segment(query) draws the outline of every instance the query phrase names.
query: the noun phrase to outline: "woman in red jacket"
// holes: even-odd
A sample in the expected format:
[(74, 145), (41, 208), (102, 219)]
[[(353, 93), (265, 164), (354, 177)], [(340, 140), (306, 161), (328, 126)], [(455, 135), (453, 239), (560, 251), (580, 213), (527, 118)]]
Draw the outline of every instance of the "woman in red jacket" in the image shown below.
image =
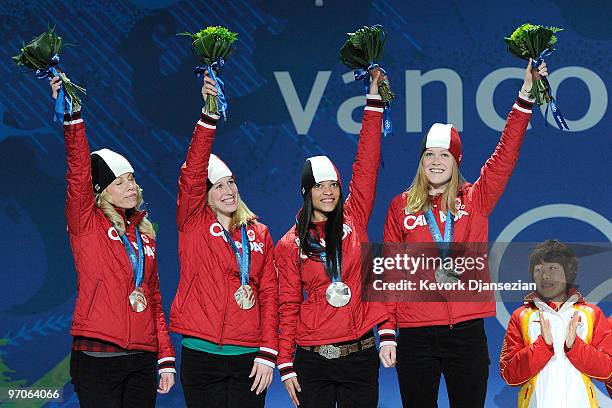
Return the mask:
[(297, 222), (278, 243), (276, 249), (276, 262), (279, 273), (280, 337), (279, 367), (282, 380), (294, 404), (303, 407), (376, 407), (378, 400), (378, 371), (379, 365), (372, 327), (388, 318), (384, 304), (367, 302), (362, 299), (362, 243), (368, 243), (367, 226), (375, 196), (375, 189), (380, 157), (381, 118), (384, 106), (378, 93), (377, 82), (380, 74), (377, 70), (372, 78), (364, 114), (352, 179), (349, 188), (350, 195), (344, 204), (338, 171), (326, 156), (311, 157), (307, 160), (302, 171), (301, 181), (304, 204), (297, 216)]
[[(206, 114), (203, 108), (201, 117), (195, 127), (185, 162), (180, 171), (177, 216), (181, 273), (178, 287), (171, 311), (170, 330), (182, 334), (181, 381), (188, 407), (264, 407), (266, 390), (270, 385), (278, 351), (278, 299), (277, 277), (273, 262), (274, 247), (268, 228), (258, 221), (241, 199), (235, 179), (227, 165), (211, 153), (218, 115)], [(216, 95), (217, 91), (213, 80), (206, 76), (202, 94)]]
[[(391, 202), (384, 229), (384, 243), (441, 244), (448, 242), (475, 244), (488, 242), (488, 217), (502, 194), (519, 156), (520, 147), (531, 116), (532, 101), (528, 95), (537, 71), (532, 71), (530, 62), (525, 72), (524, 81), (517, 100), (508, 116), (506, 124), (494, 153), (484, 165), (477, 181), (472, 184), (464, 181), (459, 171), (461, 159), (461, 143), (458, 132), (452, 125), (434, 124), (423, 140), (420, 163), (413, 184)], [(395, 366), (397, 356), (397, 372), (404, 407), (436, 407), (440, 374), (444, 374), (451, 406), (475, 408), (484, 406), (488, 374), (489, 359), (483, 318), (495, 316), (495, 301), (490, 298), (486, 301), (437, 301), (423, 292), (418, 299), (412, 298), (410, 302), (389, 303), (390, 319), (383, 329), (394, 330), (399, 326), (398, 346), (389, 345), (381, 347), (380, 356), (385, 367)], [(434, 282), (451, 282), (457, 279), (453, 272), (443, 268), (419, 270), (415, 276)], [(543, 62), (539, 68), (539, 75), (548, 75)]]
[[(174, 352), (167, 329), (160, 296), (156, 257), (155, 232), (144, 211), (140, 210), (143, 200), (142, 191), (135, 181), (133, 168), (124, 157), (105, 148), (90, 154), (83, 121), (80, 111), (65, 117), (64, 132), (68, 165), (67, 180), (68, 184), (66, 213), (69, 235), (77, 270), (77, 296), (71, 331), (73, 338), (70, 366), (70, 374), (81, 407), (155, 407), (156, 392), (167, 393), (174, 384)], [(55, 99), (62, 81), (56, 76), (50, 83)], [(158, 370), (160, 374), (159, 388), (156, 383)]]

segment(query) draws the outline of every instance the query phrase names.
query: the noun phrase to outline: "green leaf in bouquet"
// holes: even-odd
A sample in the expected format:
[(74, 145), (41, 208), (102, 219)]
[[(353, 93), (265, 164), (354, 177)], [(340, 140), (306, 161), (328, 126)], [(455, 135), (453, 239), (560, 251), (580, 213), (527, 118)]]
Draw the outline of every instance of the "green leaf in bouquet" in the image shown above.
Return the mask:
[(42, 68), (45, 69), (49, 67), (51, 57), (59, 53), (63, 45), (62, 38), (56, 35), (53, 27), (48, 27), (47, 31), (37, 36), (27, 44), (23, 45), (20, 51), (20, 54), (12, 58), (18, 64), (16, 65), (25, 66), (34, 70)]
[(187, 35), (191, 36), (192, 40), (193, 51), (202, 63), (209, 66), (220, 58), (226, 59), (236, 48), (232, 45), (237, 39), (237, 33), (229, 31), (227, 28), (219, 26), (211, 26), (203, 29), (194, 34), (186, 32), (180, 33), (178, 35)]
[[(510, 53), (520, 58), (527, 60), (531, 58), (536, 59), (546, 50), (554, 50), (553, 46), (557, 41), (555, 34), (563, 29), (555, 27), (548, 27), (527, 23), (520, 26), (508, 37), (504, 38), (506, 44)], [(552, 97), (549, 93), (545, 80), (540, 79), (536, 79), (530, 91), (530, 96), (535, 99), (538, 105), (551, 101)]]
[[(191, 36), (192, 42), (192, 50), (201, 63), (207, 66), (210, 66), (220, 59), (227, 59), (235, 50), (233, 43), (237, 41), (238, 36), (237, 33), (229, 31), (227, 28), (219, 26), (209, 26), (193, 34), (186, 32), (178, 34)], [(205, 112), (219, 114), (219, 97), (207, 94), (205, 105)]]
[[(19, 66), (24, 66), (38, 72), (36, 77), (45, 78), (50, 69), (57, 65), (58, 61), (54, 57), (59, 54), (60, 50), (67, 45), (73, 45), (64, 42), (61, 37), (56, 34), (53, 27), (49, 26), (47, 31), (33, 38), (30, 42), (23, 44), (18, 55), (12, 57), (12, 60)], [(57, 66), (57, 74), (62, 78), (63, 87), (72, 102), (72, 106), (76, 109), (80, 107), (81, 101), (77, 93), (79, 92), (85, 94), (86, 92), (84, 88), (74, 83)]]
[(364, 52), (360, 49), (355, 47), (351, 37), (345, 43), (340, 50), (340, 58), (344, 65), (351, 69), (358, 69), (369, 66), (369, 64)]
[[(348, 33), (348, 38), (341, 48), (339, 54), (340, 59), (344, 65), (351, 69), (356, 70), (361, 69), (365, 70), (373, 63), (380, 62), (386, 41), (386, 34), (382, 26), (378, 25), (369, 27), (365, 26), (357, 30), (353, 33)], [(379, 92), (383, 101), (388, 102), (394, 97), (389, 87), (388, 81), (379, 81)]]
[(561, 31), (562, 29), (555, 27), (548, 27), (526, 23), (518, 27), (509, 37), (505, 37), (504, 40), (508, 46), (508, 50), (514, 55), (520, 58), (526, 59), (538, 57), (540, 53), (546, 49), (552, 49), (553, 45), (558, 41), (554, 33)]

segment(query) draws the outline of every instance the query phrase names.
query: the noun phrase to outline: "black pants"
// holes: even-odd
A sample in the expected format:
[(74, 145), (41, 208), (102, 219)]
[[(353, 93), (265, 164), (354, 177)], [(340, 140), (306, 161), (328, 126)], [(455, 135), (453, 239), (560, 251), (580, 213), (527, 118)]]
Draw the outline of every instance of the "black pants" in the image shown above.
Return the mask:
[(294, 361), (294, 368), (297, 374), (297, 379), (301, 387), (301, 392), (297, 393), (301, 408), (335, 408), (337, 403), (337, 408), (376, 408), (378, 404), (378, 390), (379, 360), (377, 350), (373, 347), (335, 359), (327, 359), (317, 353), (297, 347), (296, 355)]
[(108, 408), (155, 407), (157, 392), (157, 363), (156, 354), (151, 352), (145, 352), (123, 356), (111, 357), (97, 357), (89, 356), (79, 351), (72, 351), (70, 363), (70, 373), (79, 402), (80, 406), (84, 408)]
[(258, 395), (250, 389), (255, 378), (248, 378), (253, 366), (256, 353), (251, 353), (233, 356), (223, 356), (194, 350), (187, 347), (182, 347), (180, 375), (187, 407), (200, 408), (204, 407), (219, 408), (255, 408), (264, 407), (266, 391)]
[(448, 326), (436, 326), (412, 328), (401, 328), (399, 332), (396, 367), (402, 400), (403, 408), (428, 408), (437, 407), (438, 391), (441, 373), (444, 374), (451, 408), (477, 408), (484, 407), (486, 394), (489, 364), (488, 351), (483, 319), (476, 319), (455, 324), (452, 329)]

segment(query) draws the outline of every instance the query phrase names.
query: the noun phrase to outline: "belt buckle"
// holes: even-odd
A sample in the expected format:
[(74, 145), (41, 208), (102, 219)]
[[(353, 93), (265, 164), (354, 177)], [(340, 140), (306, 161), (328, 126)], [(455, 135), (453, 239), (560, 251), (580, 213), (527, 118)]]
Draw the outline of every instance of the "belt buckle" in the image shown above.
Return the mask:
[(318, 353), (322, 356), (327, 359), (336, 359), (340, 357), (341, 353), (340, 348), (332, 345), (322, 345), (324, 346), (320, 346), (319, 351)]

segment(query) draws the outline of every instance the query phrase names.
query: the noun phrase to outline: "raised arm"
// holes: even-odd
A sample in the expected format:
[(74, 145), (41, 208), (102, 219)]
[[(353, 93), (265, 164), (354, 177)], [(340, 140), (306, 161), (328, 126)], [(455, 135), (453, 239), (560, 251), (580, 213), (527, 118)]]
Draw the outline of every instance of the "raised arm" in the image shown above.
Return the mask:
[[(178, 185), (178, 194), (176, 216), (177, 223), (179, 230), (184, 231), (194, 227), (202, 214), (206, 204), (206, 186), (208, 174), (208, 164), (216, 130), (216, 126), (219, 116), (214, 114), (206, 114), (203, 107), (200, 119), (195, 126), (186, 159), (181, 168)], [(217, 95), (213, 80), (206, 75), (202, 89), (202, 94), (204, 98), (209, 94)]]
[[(64, 118), (64, 135), (68, 169), (66, 177), (67, 183), (66, 215), (69, 233), (76, 235), (84, 235), (93, 229), (94, 215), (94, 195), (92, 183), (90, 150), (86, 135), (85, 126), (79, 110), (71, 116), (66, 114)], [(56, 99), (62, 82), (59, 77), (54, 77), (50, 82), (53, 98)]]
[[(532, 86), (535, 74), (531, 68), (531, 62), (529, 62), (525, 74), (524, 82), (517, 99), (508, 115), (506, 123), (500, 139), (493, 153), (481, 169), (480, 176), (473, 185), (469, 192), (477, 210), (482, 214), (487, 215), (491, 213), (504, 190), (518, 160), (521, 146), (532, 112), (532, 108), (534, 100), (530, 100), (528, 93)], [(546, 63), (541, 63), (538, 74), (542, 76), (547, 76)]]
[(356, 156), (352, 169), (352, 176), (349, 186), (349, 194), (345, 203), (345, 210), (357, 225), (366, 228), (374, 205), (377, 179), (381, 150), (381, 137), (382, 115), (384, 105), (378, 92), (378, 80), (381, 74), (377, 69), (372, 75), (369, 93), (364, 111)]

